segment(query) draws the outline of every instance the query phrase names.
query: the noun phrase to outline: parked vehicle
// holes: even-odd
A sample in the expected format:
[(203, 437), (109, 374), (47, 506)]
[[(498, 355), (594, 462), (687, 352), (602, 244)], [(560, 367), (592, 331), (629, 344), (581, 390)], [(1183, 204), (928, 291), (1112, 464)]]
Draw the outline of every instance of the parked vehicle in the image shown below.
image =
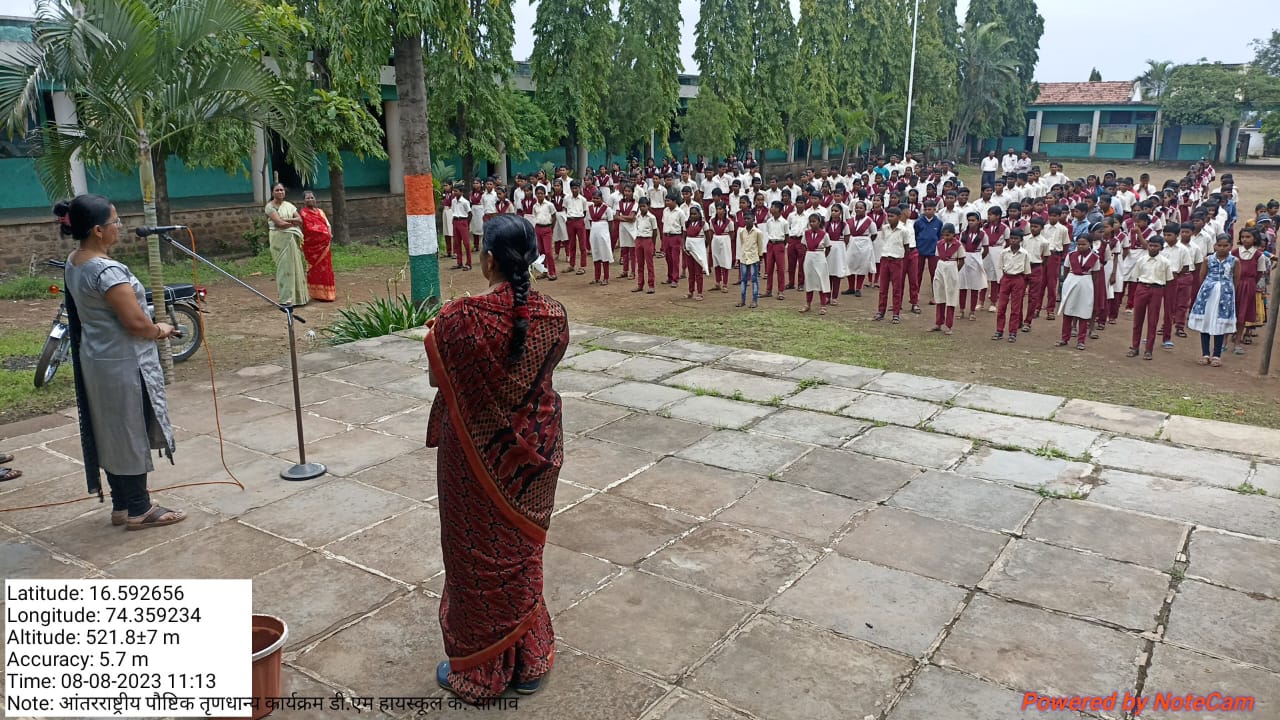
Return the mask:
[[(202, 337), (201, 325), (198, 313), (203, 312), (202, 306), (207, 294), (206, 287), (189, 284), (166, 284), (165, 289), (165, 309), (168, 322), (178, 329), (178, 333), (170, 340), (172, 355), (175, 362), (181, 362), (191, 357), (200, 346)], [(36, 365), (34, 383), (39, 388), (51, 382), (61, 364), (70, 358), (70, 335), (65, 300), (60, 306)], [(149, 289), (146, 293), (147, 311), (155, 320), (153, 294)], [(49, 260), (48, 265), (62, 270), (65, 266), (65, 261)], [(54, 284), (49, 292), (61, 294), (66, 291)]]

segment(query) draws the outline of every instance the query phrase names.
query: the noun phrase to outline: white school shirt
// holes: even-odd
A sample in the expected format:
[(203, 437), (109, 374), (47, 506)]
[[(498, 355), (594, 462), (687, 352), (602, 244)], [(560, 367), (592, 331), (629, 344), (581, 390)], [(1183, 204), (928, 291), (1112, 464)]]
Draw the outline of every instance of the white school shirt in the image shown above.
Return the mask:
[(1023, 275), (1030, 274), (1031, 270), (1030, 264), (1032, 260), (1026, 250), (1020, 247), (1017, 251), (1012, 251), (1006, 248), (1001, 255), (1001, 267), (1004, 275)]
[(1000, 168), (1000, 162), (999, 158), (993, 157), (984, 157), (981, 161), (980, 167), (982, 172), (997, 172)]
[(1018, 160), (1017, 154), (1010, 154), (1006, 153), (1001, 160), (1001, 168), (1005, 174), (1010, 174), (1016, 171)]
[(552, 225), (554, 222), (554, 217), (556, 210), (555, 205), (549, 200), (545, 200), (541, 202), (534, 202), (532, 218), (535, 225)]
[(788, 219), (788, 226), (787, 235), (791, 237), (802, 237), (809, 224), (808, 222), (809, 212), (796, 210)]
[(767, 242), (785, 241), (788, 234), (789, 226), (789, 219), (781, 216), (776, 219), (770, 215), (764, 224), (765, 238)]
[(1180, 273), (1186, 270), (1192, 263), (1192, 258), (1187, 248), (1180, 243), (1176, 243), (1171, 246), (1167, 244), (1161, 248), (1160, 256), (1165, 258), (1175, 273)]
[(882, 257), (901, 259), (905, 257), (906, 249), (915, 247), (914, 233), (905, 225), (900, 222), (895, 228), (887, 225), (880, 229), (878, 239), (881, 244)]
[(1154, 257), (1144, 253), (1131, 270), (1126, 280), (1133, 282), (1162, 285), (1166, 285), (1173, 280), (1173, 271), (1165, 257), (1159, 254)]
[(771, 206), (773, 202), (781, 202), (782, 196), (782, 188), (775, 190), (766, 189), (763, 191), (765, 196), (766, 204), (767, 205)]
[(1044, 237), (1042, 229), (1042, 234), (1037, 236), (1029, 233), (1022, 238), (1022, 242), (1021, 249), (1025, 251), (1033, 264), (1040, 264), (1049, 254), (1048, 243)]
[(482, 195), (481, 202), (482, 212), (485, 214), (496, 214), (497, 210), (496, 206), (497, 200), (496, 192), (484, 192)]
[(699, 182), (698, 186), (704, 198), (711, 198), (714, 190), (720, 186), (715, 179), (705, 179), (705, 178)]
[(650, 238), (656, 235), (658, 228), (657, 218), (652, 212), (644, 213), (638, 209), (634, 226), (634, 236), (637, 238)]
[(661, 185), (655, 185), (648, 190), (648, 198), (650, 199), (651, 211), (655, 208), (663, 208), (667, 194), (667, 190), (665, 186)]
[(1196, 248), (1201, 259), (1212, 253), (1214, 244), (1216, 244), (1216, 235), (1207, 224), (1200, 232), (1192, 237), (1191, 244)]
[(1058, 223), (1046, 223), (1042, 229), (1041, 236), (1045, 238), (1048, 250), (1055, 253), (1063, 251), (1069, 238), (1069, 233), (1065, 225)]
[(1064, 173), (1058, 172), (1060, 173), (1050, 173), (1042, 176), (1041, 180), (1045, 182), (1050, 189), (1056, 185), (1063, 185), (1070, 182), (1070, 178)]
[(993, 193), (991, 200), (991, 204), (1000, 206), (1003, 211), (1007, 211), (1008, 206), (1012, 201), (1007, 192), (998, 194)]
[(1194, 236), (1189, 243), (1184, 246), (1179, 239), (1179, 244), (1186, 249), (1191, 259), (1191, 268), (1194, 270), (1199, 267), (1200, 263), (1204, 261), (1208, 255), (1208, 253), (1203, 252), (1200, 247), (1195, 241)]
[(453, 218), (463, 218), (469, 215), (472, 209), (469, 201), (464, 196), (460, 196), (453, 199), (450, 204), (450, 211)]
[(952, 224), (956, 229), (958, 234), (962, 227), (964, 217), (958, 206), (949, 211), (945, 207), (937, 208), (936, 216), (940, 218), (944, 224)]
[(580, 195), (576, 196), (570, 195), (566, 195), (563, 201), (564, 211), (568, 219), (576, 219), (585, 217), (587, 209), (588, 202), (585, 196)]
[(685, 225), (688, 216), (686, 210), (679, 206), (669, 209), (665, 209), (662, 218), (662, 231), (664, 235), (683, 235), (685, 230)]

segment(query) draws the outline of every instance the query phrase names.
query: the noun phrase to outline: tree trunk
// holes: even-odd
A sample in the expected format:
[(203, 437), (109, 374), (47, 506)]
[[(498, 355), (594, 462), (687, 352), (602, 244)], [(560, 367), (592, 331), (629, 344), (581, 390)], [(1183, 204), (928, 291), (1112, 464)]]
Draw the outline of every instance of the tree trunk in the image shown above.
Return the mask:
[[(138, 99), (133, 107), (138, 147), (138, 164), (144, 216), (144, 224), (153, 227), (158, 224), (155, 193), (156, 183), (150, 143), (144, 120), (142, 103)], [(164, 315), (164, 285), (163, 268), (160, 251), (161, 240), (157, 235), (150, 235), (148, 239), (148, 268), (157, 318), (163, 321), (169, 321)], [(168, 338), (157, 342), (164, 379), (166, 385), (173, 383), (173, 361)]]
[(431, 170), (430, 142), (421, 32), (407, 31), (397, 36), (394, 47), (394, 64), (400, 113), (404, 169), (406, 181), (406, 208), (409, 243), (411, 291), (412, 302), (420, 304), (440, 296), (440, 283), (438, 265), (438, 242), (434, 222), (421, 222), (434, 217), (434, 197)]
[(786, 162), (791, 163), (795, 162), (795, 147), (796, 139), (793, 133), (787, 133), (787, 147)]
[(330, 156), (329, 163), (330, 186), (332, 210), (332, 240), (340, 245), (346, 245), (350, 243), (349, 232), (349, 218), (346, 205), (346, 197), (343, 165)]
[(587, 177), (590, 171), (589, 160), (589, 149), (587, 143), (580, 140), (578, 147), (578, 158), (579, 176), (584, 179)]
[[(156, 220), (152, 225), (172, 225), (170, 201), (167, 186), (167, 161), (168, 153), (161, 149), (157, 149), (152, 155), (152, 163), (155, 186)], [(161, 243), (160, 248), (162, 262), (167, 263), (174, 259), (174, 250), (166, 243)]]
[(830, 143), (827, 141), (823, 141), (821, 148), (821, 157), (824, 163), (828, 163), (830, 154)]

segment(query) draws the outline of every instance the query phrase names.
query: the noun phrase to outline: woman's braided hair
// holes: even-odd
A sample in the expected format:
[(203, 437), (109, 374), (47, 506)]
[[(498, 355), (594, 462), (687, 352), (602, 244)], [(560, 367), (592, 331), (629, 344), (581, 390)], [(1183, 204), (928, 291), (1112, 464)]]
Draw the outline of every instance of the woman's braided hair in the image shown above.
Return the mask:
[(534, 227), (528, 220), (514, 214), (500, 214), (484, 224), (483, 250), (492, 254), (498, 271), (508, 280), (513, 297), (513, 312), (515, 316), (508, 358), (509, 364), (514, 365), (523, 357), (529, 325), (530, 313), (527, 303), (531, 280), (529, 267), (537, 259), (537, 245)]

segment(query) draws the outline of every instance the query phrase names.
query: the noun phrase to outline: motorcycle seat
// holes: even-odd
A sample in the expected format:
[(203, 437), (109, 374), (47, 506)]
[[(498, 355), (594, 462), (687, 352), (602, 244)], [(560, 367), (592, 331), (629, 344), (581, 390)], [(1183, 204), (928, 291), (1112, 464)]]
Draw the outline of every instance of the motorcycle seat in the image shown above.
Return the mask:
[[(175, 301), (192, 298), (196, 295), (195, 284), (178, 284), (166, 285), (165, 294), (167, 300)], [(147, 290), (145, 294), (146, 302), (150, 305), (153, 301), (153, 294), (151, 290)]]

